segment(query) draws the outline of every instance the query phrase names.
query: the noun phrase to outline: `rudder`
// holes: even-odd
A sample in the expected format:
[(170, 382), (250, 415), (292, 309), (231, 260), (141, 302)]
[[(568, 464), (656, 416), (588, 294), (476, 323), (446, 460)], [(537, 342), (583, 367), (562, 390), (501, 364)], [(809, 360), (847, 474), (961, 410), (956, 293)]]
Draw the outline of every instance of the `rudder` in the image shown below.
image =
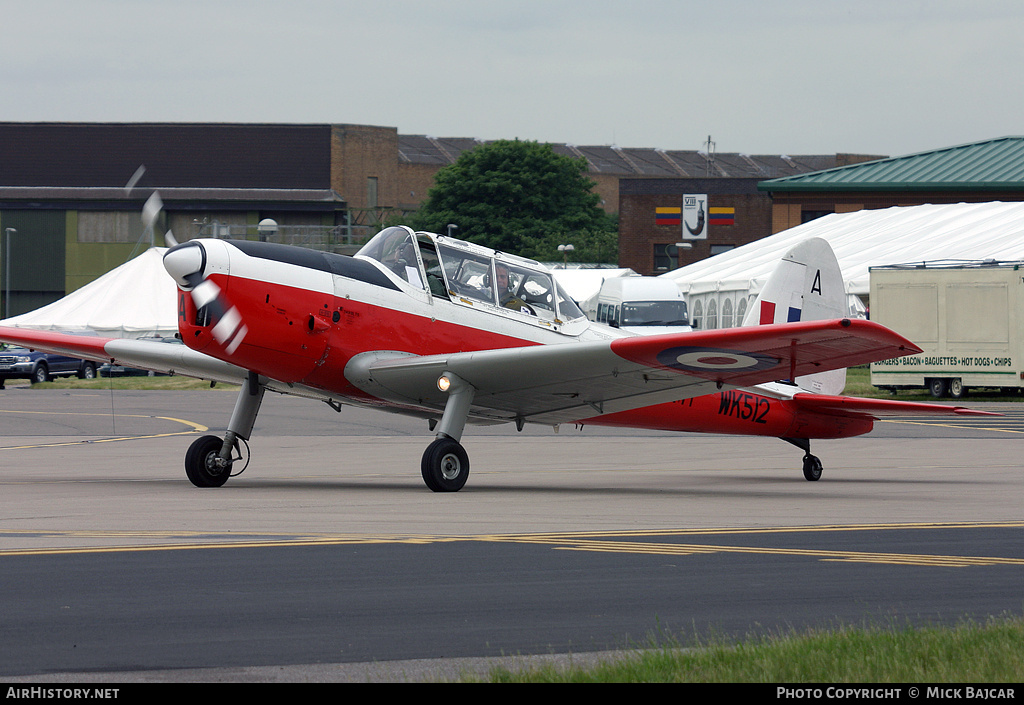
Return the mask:
[[(847, 296), (840, 267), (830, 244), (822, 238), (811, 238), (795, 246), (784, 256), (763, 287), (743, 321), (744, 326), (803, 321), (839, 319), (848, 316)], [(801, 388), (811, 392), (834, 395), (842, 392), (846, 379), (845, 368), (798, 378), (795, 382)]]

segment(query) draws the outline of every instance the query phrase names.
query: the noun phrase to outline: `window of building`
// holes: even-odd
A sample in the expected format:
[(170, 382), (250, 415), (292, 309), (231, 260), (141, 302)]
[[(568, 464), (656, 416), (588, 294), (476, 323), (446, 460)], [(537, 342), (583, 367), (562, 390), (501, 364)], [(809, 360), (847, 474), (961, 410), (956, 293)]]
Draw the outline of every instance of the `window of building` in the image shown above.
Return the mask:
[(667, 243), (669, 244), (654, 244), (654, 271), (668, 271), (677, 268), (677, 260), (675, 244)]
[(801, 210), (801, 224), (806, 223), (824, 216), (832, 214), (834, 210)]

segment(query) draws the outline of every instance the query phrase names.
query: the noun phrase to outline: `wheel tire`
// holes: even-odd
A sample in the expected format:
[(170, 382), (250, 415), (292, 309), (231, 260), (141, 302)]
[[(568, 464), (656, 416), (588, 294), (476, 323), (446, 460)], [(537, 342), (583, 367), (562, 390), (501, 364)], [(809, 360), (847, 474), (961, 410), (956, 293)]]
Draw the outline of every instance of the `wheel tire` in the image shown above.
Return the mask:
[(92, 362), (84, 362), (77, 374), (78, 378), (83, 379), (95, 379), (97, 375), (96, 370), (96, 365)]
[(42, 383), (50, 381), (50, 377), (46, 363), (39, 363), (33, 371), (31, 379), (31, 384)]
[(458, 442), (448, 438), (439, 438), (429, 445), (424, 453), (421, 464), (422, 476), (427, 487), (434, 492), (455, 492), (460, 490), (466, 483), (469, 473), (469, 462), (468, 455), (464, 449)]
[(188, 479), (197, 487), (205, 488), (222, 486), (230, 476), (232, 464), (229, 462), (224, 468), (219, 467), (213, 462), (220, 450), (223, 443), (222, 439), (216, 436), (209, 435), (201, 437), (191, 444), (185, 456), (185, 468)]
[(964, 397), (966, 394), (967, 390), (964, 386), (960, 378), (954, 378), (949, 381), (949, 393), (950, 397), (957, 399)]
[(942, 378), (933, 378), (928, 380), (928, 387), (932, 397), (941, 398), (945, 397), (949, 388), (949, 380)]
[(807, 454), (803, 460), (803, 475), (807, 481), (816, 481), (820, 479), (823, 471), (823, 466), (819, 458), (813, 455)]

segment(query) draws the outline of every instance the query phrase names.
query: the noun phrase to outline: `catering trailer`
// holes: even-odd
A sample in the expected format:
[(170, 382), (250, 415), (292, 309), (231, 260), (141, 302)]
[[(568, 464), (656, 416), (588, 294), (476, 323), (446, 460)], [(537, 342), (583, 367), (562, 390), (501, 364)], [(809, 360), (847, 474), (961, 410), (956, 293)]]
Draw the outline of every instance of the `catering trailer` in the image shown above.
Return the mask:
[(869, 317), (905, 336), (922, 348), (924, 352), (871, 364), (871, 384), (886, 389), (928, 388), (934, 397), (962, 397), (971, 388), (999, 388), (1008, 392), (1019, 392), (1024, 384), (1024, 262), (927, 262), (870, 268)]

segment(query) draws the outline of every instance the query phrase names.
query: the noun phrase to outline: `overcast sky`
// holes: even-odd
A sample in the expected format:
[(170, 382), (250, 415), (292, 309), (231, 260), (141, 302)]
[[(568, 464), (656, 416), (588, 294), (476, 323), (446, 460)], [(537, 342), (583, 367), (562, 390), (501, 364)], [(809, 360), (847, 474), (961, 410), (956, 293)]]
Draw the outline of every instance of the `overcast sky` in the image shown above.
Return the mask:
[(1024, 3), (1019, 0), (703, 0), (363, 0), (148, 0), (0, 0), (0, 121), (220, 122), (349, 123), (394, 126), (402, 133), (696, 150), (711, 136), (718, 151), (757, 154), (905, 154), (1024, 132)]

